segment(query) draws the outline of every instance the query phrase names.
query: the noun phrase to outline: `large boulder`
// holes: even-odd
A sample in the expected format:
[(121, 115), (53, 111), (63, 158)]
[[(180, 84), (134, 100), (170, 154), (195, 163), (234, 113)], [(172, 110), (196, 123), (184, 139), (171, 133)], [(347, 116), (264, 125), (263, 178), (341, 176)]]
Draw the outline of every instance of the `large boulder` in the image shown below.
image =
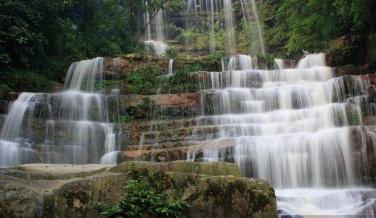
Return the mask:
[(211, 163), (203, 163), (179, 161), (165, 163), (139, 162), (125, 162), (111, 169), (111, 172), (122, 172), (131, 168), (136, 172), (143, 173), (150, 181), (154, 181), (156, 187), (162, 187), (162, 191), (169, 195), (170, 199), (174, 200), (181, 199), (191, 204), (189, 217), (276, 217), (276, 203), (274, 190), (267, 181), (256, 179), (248, 179), (243, 177), (241, 172), (237, 165), (230, 163), (221, 162)]
[(0, 178), (0, 217), (97, 217), (99, 215), (94, 203), (97, 201), (108, 201), (119, 198), (123, 192), (122, 187), (126, 179), (123, 174), (106, 172), (111, 168), (105, 165), (63, 165), (41, 164), (29, 164), (5, 169), (1, 169)]
[(132, 177), (131, 171), (145, 174), (143, 178), (148, 179), (150, 184), (168, 195), (169, 200), (181, 199), (191, 204), (189, 217), (276, 217), (276, 198), (274, 192), (267, 181), (244, 178), (236, 165), (229, 163), (198, 163), (179, 161), (166, 163), (144, 162), (125, 162), (116, 166), (110, 165), (64, 165), (42, 164), (23, 165), (0, 170), (0, 217), (98, 217), (101, 210), (94, 202), (106, 202), (112, 205), (126, 192), (123, 187), (126, 181)]

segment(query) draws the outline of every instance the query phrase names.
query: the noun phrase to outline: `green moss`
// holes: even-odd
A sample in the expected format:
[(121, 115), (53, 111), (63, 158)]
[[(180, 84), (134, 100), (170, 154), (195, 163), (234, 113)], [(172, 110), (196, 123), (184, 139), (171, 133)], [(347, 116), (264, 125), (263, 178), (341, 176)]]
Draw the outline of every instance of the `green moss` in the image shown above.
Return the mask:
[(232, 207), (233, 195), (237, 190), (239, 193), (243, 193), (247, 190), (246, 189), (247, 186), (245, 182), (237, 180), (236, 182), (223, 183), (219, 180), (215, 181), (209, 180), (207, 180), (207, 183), (208, 187), (203, 194), (204, 196), (204, 200), (208, 201), (210, 197), (214, 197), (214, 203), (220, 206), (221, 208), (221, 213), (222, 217), (231, 217), (232, 212), (233, 208)]
[(348, 122), (350, 126), (357, 126), (361, 125), (361, 118), (359, 117), (357, 112), (353, 110), (347, 110), (346, 113), (347, 111), (347, 116)]
[(252, 212), (254, 213), (266, 207), (266, 205), (270, 203), (269, 197), (265, 194), (261, 192), (251, 190), (249, 193), (250, 193), (249, 198), (249, 202), (253, 203), (252, 204)]
[(171, 188), (172, 184), (171, 183), (171, 179), (169, 176), (169, 175), (162, 171), (157, 171), (151, 175), (148, 179), (150, 185), (157, 193), (161, 193), (166, 190), (170, 188)]

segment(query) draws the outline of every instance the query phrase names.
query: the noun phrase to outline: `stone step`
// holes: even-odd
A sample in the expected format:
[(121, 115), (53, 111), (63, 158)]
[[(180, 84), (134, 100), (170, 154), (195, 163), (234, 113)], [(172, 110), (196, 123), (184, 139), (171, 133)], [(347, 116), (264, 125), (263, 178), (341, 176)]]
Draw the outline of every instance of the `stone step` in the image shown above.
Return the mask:
[[(146, 124), (141, 125), (133, 130), (139, 134), (131, 134), (126, 136), (128, 141), (130, 141), (129, 145), (142, 143), (143, 145), (167, 143), (172, 142), (198, 141), (213, 140), (225, 138), (243, 137), (262, 136), (273, 135), (288, 136), (298, 134), (303, 131), (313, 133), (319, 130), (321, 119), (317, 118), (313, 118), (302, 120), (298, 120), (294, 121), (289, 118), (284, 122), (264, 123), (257, 119), (247, 119), (243, 116), (242, 118), (244, 122), (243, 124), (235, 124), (233, 121), (238, 119), (231, 118), (221, 120), (223, 124), (213, 125), (214, 120), (218, 118), (214, 117), (208, 118), (200, 118), (193, 120), (180, 120), (180, 125), (178, 125), (178, 121), (174, 122), (162, 122), (154, 123), (150, 122)], [(336, 123), (337, 127), (344, 126), (340, 118)], [(129, 125), (123, 132), (126, 132), (134, 127)], [(196, 125), (188, 125), (196, 123)], [(218, 119), (216, 122), (220, 123)]]
[(169, 142), (154, 144), (133, 145), (126, 146), (124, 150), (125, 151), (142, 151), (158, 149), (163, 149), (178, 148), (194, 146), (198, 144), (200, 142), (190, 141), (181, 141), (179, 142)]
[[(216, 158), (216, 161), (231, 162), (235, 162), (235, 146), (239, 144), (239, 140), (243, 139), (235, 137), (234, 138), (200, 141), (196, 141), (172, 143), (152, 144), (145, 145), (141, 147), (135, 145), (127, 148), (127, 150), (122, 153), (124, 158), (127, 160), (146, 160), (160, 162), (179, 160), (188, 160), (198, 162), (209, 162), (214, 160), (208, 160), (208, 157)], [(351, 146), (350, 150), (354, 157), (354, 165), (356, 169), (363, 169), (361, 165), (366, 157), (370, 161), (374, 161), (373, 155), (364, 155), (367, 154), (374, 154), (376, 149), (374, 145), (376, 138), (375, 134), (376, 130), (375, 126), (365, 126), (361, 127), (349, 127), (350, 134)], [(251, 163), (252, 156), (242, 158), (248, 158), (249, 163)], [(208, 155), (208, 152), (215, 152), (216, 155)], [(248, 144), (251, 138), (244, 138)]]
[[(193, 160), (199, 162), (204, 161), (204, 150), (219, 149), (222, 154), (226, 154), (221, 158), (226, 162), (234, 162), (233, 152), (233, 148), (236, 144), (236, 139), (225, 139), (221, 140), (208, 141), (196, 142), (191, 142), (176, 144), (171, 144), (165, 143), (158, 147), (154, 147), (150, 145), (143, 146), (142, 149), (128, 150), (123, 152), (124, 158), (127, 160), (147, 160), (151, 161), (162, 162), (178, 160), (186, 160), (189, 158)], [(168, 147), (168, 145), (180, 145), (183, 147)], [(129, 149), (133, 149), (130, 146)]]
[(191, 127), (173, 129), (169, 129), (161, 131), (150, 131), (142, 133), (140, 140), (145, 144), (150, 144), (170, 142), (191, 141), (201, 141), (209, 139), (214, 139), (219, 137), (219, 128), (215, 126), (195, 126)]
[[(197, 93), (175, 94), (153, 95), (148, 96), (142, 95), (112, 95), (108, 96), (95, 94), (84, 97), (89, 107), (83, 108), (81, 98), (84, 98), (77, 93), (74, 98), (60, 93), (58, 94), (42, 94), (37, 102), (32, 102), (32, 113), (26, 113), (26, 116), (31, 116), (40, 119), (59, 120), (66, 119), (78, 119), (85, 114), (87, 119), (95, 121), (103, 121), (107, 119), (113, 122), (123, 122), (121, 116), (130, 115), (137, 119), (153, 118), (160, 119), (186, 117), (193, 117), (199, 115), (200, 111), (200, 97)], [(7, 113), (7, 107), (10, 102), (0, 101), (0, 113)], [(145, 99), (150, 99), (150, 101), (145, 101)]]

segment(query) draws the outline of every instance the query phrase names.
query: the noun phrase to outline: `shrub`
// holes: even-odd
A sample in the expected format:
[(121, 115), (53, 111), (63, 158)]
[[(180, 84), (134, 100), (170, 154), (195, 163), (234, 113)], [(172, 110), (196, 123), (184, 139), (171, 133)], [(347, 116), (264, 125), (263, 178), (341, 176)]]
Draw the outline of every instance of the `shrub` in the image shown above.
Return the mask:
[(29, 70), (20, 70), (18, 71), (11, 71), (5, 72), (0, 74), (0, 80), (4, 83), (8, 85), (13, 91), (20, 92), (28, 91), (29, 92), (42, 92), (51, 90), (52, 86), (50, 82), (45, 76)]
[(8, 93), (12, 91), (11, 90), (6, 84), (0, 84), (0, 100), (6, 100), (7, 98)]
[[(133, 217), (138, 218), (147, 217), (173, 217), (177, 218), (186, 217), (186, 210), (190, 205), (187, 203), (182, 201), (178, 201), (166, 203), (167, 195), (163, 194), (157, 193), (150, 189), (148, 183), (144, 177), (139, 178), (141, 179), (134, 179), (127, 181), (125, 186), (126, 192), (120, 199), (117, 204), (104, 210), (104, 211), (100, 213), (102, 216), (109, 217)], [(101, 206), (108, 207), (107, 203), (97, 202), (97, 206)]]
[(148, 95), (157, 93), (156, 92), (156, 76), (159, 76), (163, 74), (163, 71), (153, 66), (149, 65), (148, 65), (142, 70), (138, 70), (132, 73), (127, 74), (127, 81), (129, 84), (128, 88), (130, 92), (130, 93), (135, 94)]

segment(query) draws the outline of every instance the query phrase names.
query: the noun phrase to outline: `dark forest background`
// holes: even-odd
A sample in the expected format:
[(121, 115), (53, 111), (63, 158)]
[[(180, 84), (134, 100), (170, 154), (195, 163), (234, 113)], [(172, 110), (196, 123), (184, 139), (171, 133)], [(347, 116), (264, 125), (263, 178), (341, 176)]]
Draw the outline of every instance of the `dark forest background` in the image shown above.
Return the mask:
[[(145, 47), (138, 41), (145, 28), (138, 19), (147, 9), (152, 15), (162, 9), (172, 14), (178, 14), (186, 9), (185, 1), (179, 0), (149, 0), (149, 8), (145, 8), (144, 0), (0, 0), (0, 90), (25, 91), (44, 91), (49, 89), (49, 81), (63, 82), (66, 70), (71, 62), (100, 56), (107, 57), (116, 57), (122, 54), (135, 52), (142, 53)], [(302, 50), (315, 52), (327, 50), (329, 41), (344, 35), (350, 35), (374, 33), (376, 28), (376, 0), (264, 0), (258, 2), (260, 14), (260, 21), (264, 30), (264, 36), (268, 53), (285, 57)]]

